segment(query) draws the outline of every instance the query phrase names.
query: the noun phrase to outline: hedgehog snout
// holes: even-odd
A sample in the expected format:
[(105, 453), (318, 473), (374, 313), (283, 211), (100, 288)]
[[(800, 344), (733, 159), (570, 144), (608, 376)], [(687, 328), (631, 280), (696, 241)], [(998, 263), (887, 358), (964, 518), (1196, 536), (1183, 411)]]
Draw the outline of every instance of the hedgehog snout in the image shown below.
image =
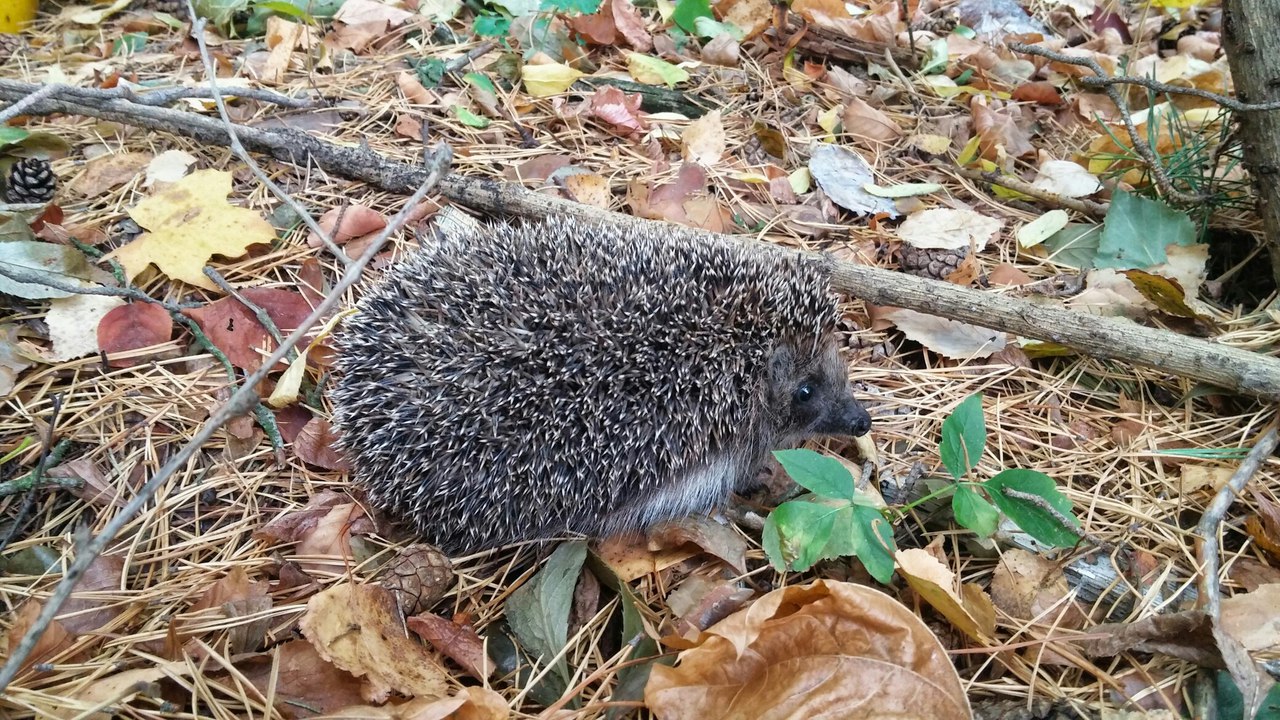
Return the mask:
[(847, 434), (857, 437), (863, 436), (870, 431), (872, 423), (871, 417), (864, 407), (858, 401), (850, 399), (844, 409), (842, 423), (847, 430)]

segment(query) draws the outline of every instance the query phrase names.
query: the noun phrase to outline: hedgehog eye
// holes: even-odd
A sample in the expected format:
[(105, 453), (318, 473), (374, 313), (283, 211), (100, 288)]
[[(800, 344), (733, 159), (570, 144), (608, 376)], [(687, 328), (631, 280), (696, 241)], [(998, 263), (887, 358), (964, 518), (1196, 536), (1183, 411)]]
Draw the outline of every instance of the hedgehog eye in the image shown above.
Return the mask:
[(793, 400), (797, 403), (804, 403), (811, 399), (814, 393), (813, 387), (808, 383), (801, 385), (793, 392)]

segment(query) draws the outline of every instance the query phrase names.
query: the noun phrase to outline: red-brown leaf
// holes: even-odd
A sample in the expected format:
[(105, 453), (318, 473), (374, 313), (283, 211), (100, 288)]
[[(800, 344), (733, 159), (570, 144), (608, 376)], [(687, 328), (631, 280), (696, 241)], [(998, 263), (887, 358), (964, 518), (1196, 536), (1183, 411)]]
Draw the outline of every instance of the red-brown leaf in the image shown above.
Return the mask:
[[(173, 319), (162, 306), (145, 302), (132, 302), (111, 310), (100, 321), (97, 330), (97, 338), (100, 349), (109, 356), (115, 354), (157, 345), (170, 341), (173, 329)], [(144, 362), (144, 358), (135, 357), (109, 358), (109, 364), (113, 367), (129, 367)]]

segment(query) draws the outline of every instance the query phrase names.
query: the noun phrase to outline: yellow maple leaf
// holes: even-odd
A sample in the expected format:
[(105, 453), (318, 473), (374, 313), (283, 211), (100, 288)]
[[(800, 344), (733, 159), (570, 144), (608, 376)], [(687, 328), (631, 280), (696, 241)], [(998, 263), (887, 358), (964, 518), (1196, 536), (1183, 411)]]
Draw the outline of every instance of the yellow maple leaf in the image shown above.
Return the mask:
[(216, 285), (204, 274), (203, 268), (215, 254), (231, 258), (243, 255), (251, 244), (270, 243), (275, 239), (275, 232), (271, 225), (254, 211), (227, 204), (226, 199), (231, 190), (232, 173), (200, 169), (141, 202), (129, 211), (130, 218), (149, 231), (107, 256), (121, 262), (130, 281), (150, 264), (154, 264), (167, 276), (206, 289), (216, 289)]

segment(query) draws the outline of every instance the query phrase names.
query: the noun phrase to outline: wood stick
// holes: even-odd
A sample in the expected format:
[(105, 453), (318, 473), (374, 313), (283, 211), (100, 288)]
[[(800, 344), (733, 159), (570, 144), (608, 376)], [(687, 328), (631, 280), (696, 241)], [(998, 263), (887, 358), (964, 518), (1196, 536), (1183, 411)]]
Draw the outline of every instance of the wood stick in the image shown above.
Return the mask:
[[(847, 262), (832, 263), (833, 289), (874, 304), (906, 308), (1069, 347), (1087, 355), (1140, 365), (1215, 385), (1227, 391), (1280, 402), (1280, 359), (1115, 318), (1100, 317), (881, 269)], [(361, 181), (387, 191), (407, 194), (420, 187), (427, 173), (421, 167), (386, 159), (367, 149), (338, 147), (298, 130), (267, 130), (238, 126), (236, 131), (245, 147), (291, 163), (305, 165), (308, 161), (339, 177)], [(497, 181), (449, 175), (438, 184), (442, 194), (455, 203), (492, 214), (532, 217), (560, 214), (621, 225), (634, 224), (662, 227), (665, 223), (602, 210)], [(217, 119), (188, 112), (148, 106), (113, 97), (92, 104), (84, 99), (85, 90), (76, 88), (75, 100), (62, 98), (56, 93), (25, 108), (29, 114), (74, 113), (189, 136), (206, 143), (225, 146), (230, 142), (226, 131)], [(38, 90), (38, 86), (0, 79), (0, 100), (16, 102)]]

